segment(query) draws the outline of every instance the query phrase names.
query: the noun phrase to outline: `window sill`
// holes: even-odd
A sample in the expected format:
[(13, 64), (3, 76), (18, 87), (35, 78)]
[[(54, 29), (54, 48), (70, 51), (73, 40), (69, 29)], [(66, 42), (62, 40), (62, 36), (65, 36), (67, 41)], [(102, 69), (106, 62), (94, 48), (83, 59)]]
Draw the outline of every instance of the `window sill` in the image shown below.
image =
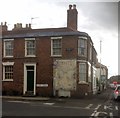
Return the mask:
[(78, 82), (78, 84), (88, 84), (88, 82), (83, 81), (79, 81), (81, 82)]
[(31, 55), (27, 56), (27, 55), (24, 57), (37, 57), (35, 55)]
[(88, 57), (85, 55), (78, 55), (78, 57)]
[(13, 79), (3, 79), (5, 80), (1, 80), (4, 82), (13, 82)]
[(13, 58), (13, 56), (5, 56), (2, 58)]
[(51, 55), (51, 57), (62, 57), (62, 55)]

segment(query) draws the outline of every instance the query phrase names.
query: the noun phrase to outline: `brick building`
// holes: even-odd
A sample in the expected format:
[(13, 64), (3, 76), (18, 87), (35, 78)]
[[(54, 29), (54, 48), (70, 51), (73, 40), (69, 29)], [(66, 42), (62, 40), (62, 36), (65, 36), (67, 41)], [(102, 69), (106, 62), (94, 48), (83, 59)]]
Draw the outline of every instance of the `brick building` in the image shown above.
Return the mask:
[(75, 97), (79, 97), (92, 94), (95, 82), (96, 79), (94, 75), (95, 71), (95, 65), (97, 62), (97, 54), (90, 36), (87, 33), (78, 31), (77, 28), (77, 17), (78, 13), (75, 5), (69, 5), (69, 9), (67, 11), (67, 27), (56, 28), (34, 29), (31, 28), (31, 24), (26, 24), (26, 27), (22, 27), (22, 24), (20, 23), (15, 24), (13, 30), (7, 30), (7, 26), (6, 23), (1, 25), (2, 28), (4, 26), (2, 38), (2, 57), (3, 55), (2, 62), (2, 86), (3, 94), (16, 95), (24, 95), (53, 96), (62, 96)]
[(1, 41), (2, 35), (2, 27), (0, 27), (0, 94), (2, 91), (1, 92), (2, 89), (2, 39)]

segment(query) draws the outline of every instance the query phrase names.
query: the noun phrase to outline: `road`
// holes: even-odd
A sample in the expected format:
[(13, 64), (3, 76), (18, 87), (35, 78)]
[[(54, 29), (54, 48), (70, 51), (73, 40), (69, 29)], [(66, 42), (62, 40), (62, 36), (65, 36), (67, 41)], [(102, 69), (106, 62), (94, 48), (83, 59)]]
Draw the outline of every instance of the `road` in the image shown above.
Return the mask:
[(113, 90), (109, 89), (104, 92), (93, 97), (94, 98), (76, 99), (67, 99), (69, 98), (63, 99), (59, 99), (61, 98), (55, 99), (51, 99), (48, 101), (43, 101), (23, 101), (7, 100), (3, 100), (3, 105), (2, 112), (3, 116), (87, 116), (90, 118), (93, 116), (97, 117), (98, 116), (103, 116), (107, 117), (112, 118), (115, 116), (117, 117), (120, 116), (120, 101), (114, 101), (112, 98), (112, 91)]

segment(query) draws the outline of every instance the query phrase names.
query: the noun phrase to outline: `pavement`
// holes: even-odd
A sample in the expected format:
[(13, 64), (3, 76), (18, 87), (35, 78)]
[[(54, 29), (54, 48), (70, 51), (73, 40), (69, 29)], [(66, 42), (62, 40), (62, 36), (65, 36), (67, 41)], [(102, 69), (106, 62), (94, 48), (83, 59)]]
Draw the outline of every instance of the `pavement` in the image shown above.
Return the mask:
[(29, 101), (47, 101), (51, 99), (48, 97), (29, 97), (15, 96), (2, 96), (0, 97), (4, 100), (16, 100)]
[[(14, 100), (18, 101), (16, 100), (23, 101), (59, 101), (57, 102), (61, 101), (59, 102), (64, 101), (68, 100), (66, 101), (75, 100), (77, 99), (78, 101), (78, 98), (63, 98), (55, 97), (44, 97), (34, 96), (32, 97), (28, 96), (30, 97), (24, 96), (25, 97), (21, 96), (0, 96), (0, 100), (2, 97), (2, 100)], [(79, 98), (79, 99), (83, 100), (81, 99), (90, 99), (95, 98), (99, 96), (99, 97), (103, 96), (103, 94), (109, 93), (107, 89), (107, 91), (105, 90), (99, 94), (97, 94), (90, 96), (86, 96), (82, 98)]]
[(53, 102), (61, 103), (68, 102), (73, 102), (73, 101), (86, 100), (84, 99), (88, 100), (86, 99), (91, 100), (88, 98), (65, 98), (61, 97), (63, 98), (57, 97), (38, 97), (40, 96), (29, 97), (15, 96), (1, 96), (0, 98), (2, 98), (2, 100), (7, 100), (11, 101), (9, 100), (14, 101), (32, 101), (36, 102), (34, 101), (39, 102), (37, 101), (42, 102), (48, 102), (46, 101)]

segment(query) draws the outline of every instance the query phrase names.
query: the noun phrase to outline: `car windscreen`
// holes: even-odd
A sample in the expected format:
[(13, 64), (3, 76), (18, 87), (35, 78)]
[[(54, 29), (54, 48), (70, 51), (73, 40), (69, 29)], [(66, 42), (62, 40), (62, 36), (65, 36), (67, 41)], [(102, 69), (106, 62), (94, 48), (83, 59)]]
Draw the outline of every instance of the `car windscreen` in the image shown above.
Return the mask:
[(120, 86), (119, 87), (118, 85), (117, 90), (120, 90)]

